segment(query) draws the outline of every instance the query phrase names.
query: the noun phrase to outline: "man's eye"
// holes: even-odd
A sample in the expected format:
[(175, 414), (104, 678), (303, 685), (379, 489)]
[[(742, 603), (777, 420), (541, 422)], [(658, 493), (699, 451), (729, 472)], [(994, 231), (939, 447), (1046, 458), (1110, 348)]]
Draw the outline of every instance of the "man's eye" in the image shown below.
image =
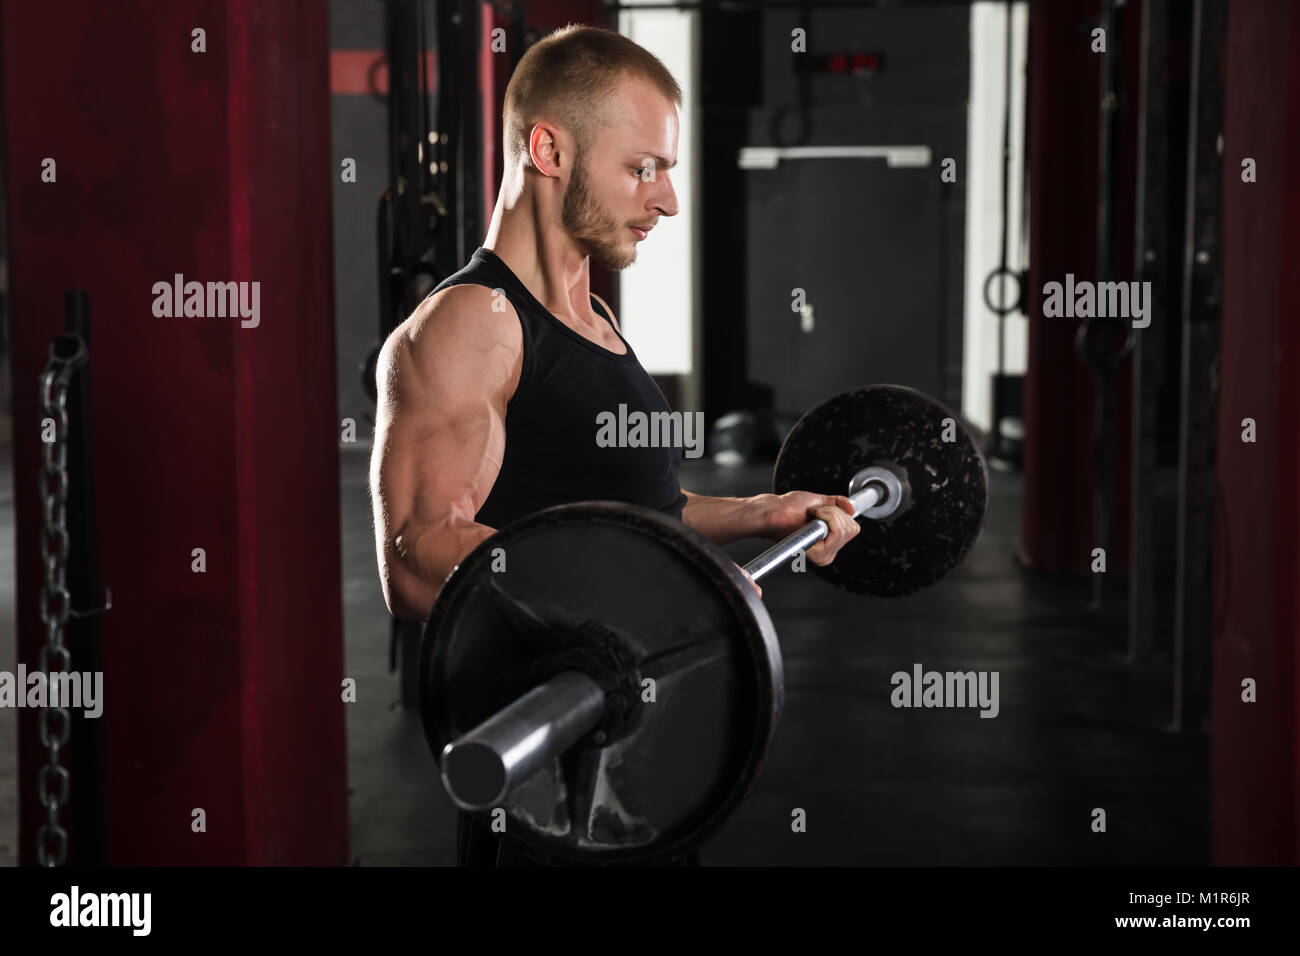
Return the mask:
[(634, 167), (633, 170), (634, 175), (638, 178), (641, 178), (644, 170), (640, 167)]

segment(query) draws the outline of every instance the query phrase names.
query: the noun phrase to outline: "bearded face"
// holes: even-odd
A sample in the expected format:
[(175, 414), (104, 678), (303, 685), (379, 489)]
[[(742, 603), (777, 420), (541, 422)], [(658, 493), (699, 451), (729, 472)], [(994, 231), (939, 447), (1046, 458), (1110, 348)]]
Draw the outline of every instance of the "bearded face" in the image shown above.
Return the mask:
[(582, 251), (598, 266), (611, 271), (621, 271), (636, 261), (636, 240), (627, 223), (615, 215), (600, 199), (591, 186), (586, 150), (578, 154), (570, 181), (562, 202), (562, 223)]

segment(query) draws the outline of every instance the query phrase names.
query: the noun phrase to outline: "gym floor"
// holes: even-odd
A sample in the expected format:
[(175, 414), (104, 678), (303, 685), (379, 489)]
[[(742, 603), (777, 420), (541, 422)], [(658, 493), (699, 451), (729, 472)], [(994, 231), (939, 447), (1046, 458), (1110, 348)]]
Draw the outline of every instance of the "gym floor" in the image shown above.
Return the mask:
[[(808, 575), (776, 574), (765, 580), (764, 599), (779, 632), (785, 662), (786, 706), (767, 768), (747, 800), (702, 852), (705, 865), (1018, 865), (1023, 864), (1208, 865), (1207, 735), (1197, 732), (1167, 733), (1168, 668), (1138, 669), (1123, 662), (1124, 621), (1088, 613), (1088, 583), (1044, 580), (1021, 570), (1014, 557), (1020, 482), (1016, 473), (993, 469), (989, 519), (983, 536), (966, 560), (935, 587), (893, 602), (841, 593)], [(453, 865), (455, 860), (453, 807), (442, 790), (415, 711), (401, 709), (397, 675), (388, 671), (389, 626), (376, 572), (367, 486), (369, 449), (347, 445), (340, 458), (347, 674), (357, 679), (358, 700), (348, 708), (349, 793), (352, 858), (359, 865)], [(935, 670), (999, 671), (1000, 713), (991, 721), (968, 709), (896, 710), (890, 704), (890, 675), (916, 663)], [(0, 660), (14, 660), (13, 461), (8, 442), (0, 443)], [(0, 866), (16, 863), (16, 710), (0, 708)], [(770, 465), (722, 466), (689, 461), (682, 470), (683, 487), (702, 494), (749, 495), (767, 489)], [(759, 552), (765, 543), (747, 540), (726, 549), (741, 562)], [(1094, 807), (1107, 809), (1108, 833), (1095, 835), (1089, 825)], [(807, 811), (807, 832), (795, 837), (789, 824), (795, 807)]]
[[(1022, 571), (1013, 556), (1021, 485), (1016, 473), (993, 470), (991, 509), (984, 535), (964, 562), (930, 590), (895, 601), (850, 596), (808, 576), (780, 572), (764, 580), (764, 599), (780, 636), (785, 661), (786, 706), (767, 768), (748, 798), (702, 851), (704, 865), (1019, 865), (1023, 864), (1200, 865), (1209, 864), (1208, 737), (1201, 732), (1168, 733), (1169, 669), (1142, 669), (1123, 663), (1124, 621), (1088, 613), (1088, 583), (1045, 580)], [(442, 790), (415, 711), (400, 709), (397, 676), (387, 671), (389, 628), (377, 577), (366, 486), (369, 449), (355, 447), (341, 456), (346, 656), (347, 673), (357, 678), (359, 700), (348, 708), (351, 853), (359, 865), (449, 865), (455, 863), (453, 807)], [(1000, 714), (981, 720), (976, 710), (895, 710), (890, 704), (890, 675), (918, 663), (935, 670), (1000, 671)], [(703, 494), (748, 495), (768, 489), (770, 465), (730, 468), (690, 461), (682, 470), (683, 487)], [(765, 543), (748, 540), (726, 549), (743, 564)], [(795, 807), (807, 811), (807, 833), (793, 835), (789, 821)], [(1107, 811), (1107, 833), (1092, 833), (1091, 813), (1098, 806)]]
[[(988, 522), (982, 538), (964, 562), (930, 590), (892, 602), (842, 593), (808, 576), (780, 572), (765, 579), (764, 599), (778, 630), (785, 660), (786, 706), (767, 768), (752, 793), (701, 854), (706, 865), (1016, 865), (1025, 864), (1208, 865), (1208, 737), (1199, 731), (1167, 732), (1168, 668), (1136, 668), (1123, 662), (1124, 621), (1088, 613), (1088, 583), (1045, 580), (1021, 570), (1014, 557), (1020, 486), (1018, 474), (994, 469)], [(340, 457), (347, 674), (357, 679), (358, 700), (348, 708), (349, 795), (352, 859), (359, 865), (454, 865), (454, 810), (441, 787), (415, 711), (401, 709), (397, 675), (388, 671), (389, 626), (376, 572), (367, 481), (369, 449), (347, 445)], [(983, 720), (975, 710), (895, 710), (890, 704), (890, 674), (917, 664), (936, 670), (987, 670), (1000, 672), (1000, 714)], [(11, 445), (0, 442), (0, 661), (14, 656), (14, 547)], [(0, 866), (16, 863), (16, 709), (0, 709)], [(687, 462), (682, 471), (683, 487), (702, 494), (749, 495), (768, 488), (770, 465), (722, 468), (709, 462)], [(765, 543), (747, 540), (727, 549), (741, 564)], [(1107, 834), (1094, 834), (1089, 826), (1093, 807), (1107, 809)], [(795, 837), (789, 824), (795, 807), (807, 811), (807, 832)]]
[[(1018, 865), (1023, 864), (1208, 865), (1208, 737), (1202, 732), (1164, 730), (1170, 703), (1168, 668), (1136, 668), (1123, 662), (1124, 621), (1088, 613), (1088, 583), (1041, 579), (1020, 569), (1014, 557), (1020, 486), (1018, 474), (994, 469), (988, 522), (982, 538), (964, 562), (930, 590), (892, 602), (842, 593), (809, 576), (779, 572), (765, 579), (764, 599), (778, 630), (785, 660), (786, 705), (766, 770), (747, 800), (702, 852), (705, 865)], [(415, 711), (401, 709), (397, 675), (388, 671), (389, 626), (376, 572), (367, 481), (369, 449), (348, 445), (340, 457), (347, 674), (357, 679), (358, 700), (347, 709), (352, 860), (359, 865), (454, 865), (454, 810), (442, 789)], [(999, 671), (1000, 714), (981, 720), (976, 710), (892, 708), (890, 674), (917, 664), (927, 669)], [(0, 442), (0, 660), (14, 660), (14, 553), (11, 445)], [(16, 709), (0, 709), (0, 866), (16, 863)], [(770, 465), (722, 468), (709, 462), (688, 462), (682, 470), (682, 486), (702, 494), (749, 495), (768, 488)], [(741, 563), (761, 550), (765, 543), (747, 540), (726, 549)], [(1089, 823), (1095, 806), (1107, 810), (1107, 834), (1093, 834)], [(795, 837), (789, 824), (795, 807), (807, 811), (807, 832)]]

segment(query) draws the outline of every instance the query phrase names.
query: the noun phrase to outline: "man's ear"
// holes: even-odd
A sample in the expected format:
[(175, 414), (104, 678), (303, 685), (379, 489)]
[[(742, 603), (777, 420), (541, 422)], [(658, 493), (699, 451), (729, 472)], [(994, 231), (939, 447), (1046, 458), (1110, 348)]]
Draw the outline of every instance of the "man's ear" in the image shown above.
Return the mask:
[(559, 176), (558, 162), (560, 155), (558, 130), (549, 124), (540, 121), (531, 128), (529, 141), (530, 157), (533, 164), (544, 176)]

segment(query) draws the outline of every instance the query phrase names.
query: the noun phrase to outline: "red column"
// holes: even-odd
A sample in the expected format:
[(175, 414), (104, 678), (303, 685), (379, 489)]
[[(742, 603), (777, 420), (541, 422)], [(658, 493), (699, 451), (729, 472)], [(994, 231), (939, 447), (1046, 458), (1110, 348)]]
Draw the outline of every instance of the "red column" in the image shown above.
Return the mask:
[[(1096, 282), (1097, 173), (1100, 54), (1091, 52), (1090, 28), (1099, 22), (1098, 0), (1054, 0), (1030, 4), (1028, 57), (1030, 273), (1026, 294), (1029, 318), (1028, 366), (1024, 386), (1024, 441), (1021, 555), (1028, 566), (1045, 571), (1088, 572), (1096, 536), (1093, 529), (1094, 486), (1092, 439), (1094, 394), (1092, 373), (1075, 353), (1074, 338), (1081, 319), (1042, 317), (1043, 285), (1073, 276)], [(1131, 367), (1127, 361), (1116, 372), (1113, 460), (1116, 474), (1111, 548), (1107, 556), (1108, 572), (1124, 572), (1128, 566)], [(1115, 216), (1119, 241), (1115, 247), (1116, 280), (1131, 280), (1136, 111), (1134, 106), (1115, 127), (1122, 154), (1113, 173), (1118, 182)], [(1139, 12), (1131, 6), (1121, 50), (1111, 46), (1110, 56), (1123, 56), (1129, 104), (1136, 104)]]
[[(1300, 571), (1300, 286), (1300, 76), (1300, 12), (1287, 0), (1229, 5), (1225, 60), (1225, 119), (1222, 186), (1223, 294), (1219, 413), (1211, 754), (1214, 864), (1293, 865), (1300, 863), (1299, 697)], [(1255, 159), (1257, 182), (1242, 182), (1242, 160)], [(1242, 682), (1249, 678), (1257, 683), (1257, 702), (1244, 703)], [(1243, 419), (1255, 421), (1257, 442), (1243, 443)]]
[[(110, 864), (341, 864), (348, 859), (340, 582), (338, 440), (332, 284), (331, 185), (339, 167), (329, 136), (328, 6), (312, 2), (72, 2), (43, 5), (12, 0), (2, 6), (4, 141), (10, 245), (19, 660), (34, 670), (42, 632), (38, 618), (37, 379), (51, 337), (62, 329), (63, 289), (89, 289), (93, 339), (93, 492), (98, 521), (97, 561), (115, 602), (103, 620), (108, 855)], [(154, 285), (178, 274), (191, 281), (259, 283), (259, 325), (245, 328), (240, 318), (156, 318)], [(20, 841), (22, 862), (32, 863), (39, 816), (35, 773), (44, 753), (36, 740), (36, 712), (20, 711)], [(57, 162), (57, 182), (40, 181), (45, 157)], [(195, 809), (206, 812), (206, 833), (191, 829)], [(206, 553), (206, 572), (191, 570), (199, 547)], [(205, 31), (206, 53), (191, 49), (198, 29)]]

